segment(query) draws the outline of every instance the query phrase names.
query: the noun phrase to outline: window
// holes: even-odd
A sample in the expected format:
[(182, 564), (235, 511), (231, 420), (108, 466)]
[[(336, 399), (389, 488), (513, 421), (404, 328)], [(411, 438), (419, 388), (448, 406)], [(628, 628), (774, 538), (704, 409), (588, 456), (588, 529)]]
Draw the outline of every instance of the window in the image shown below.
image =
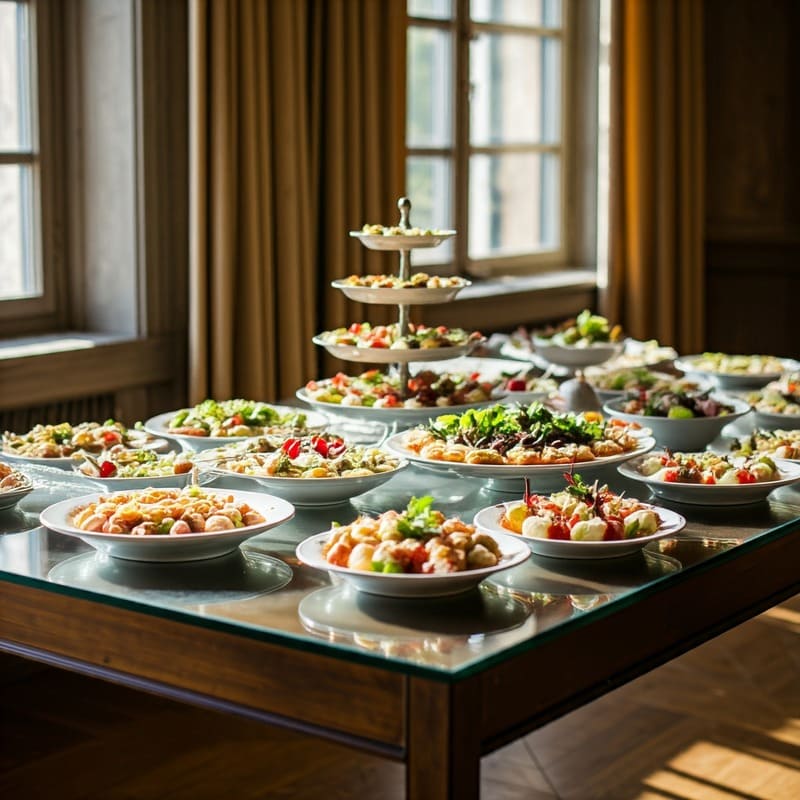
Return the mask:
[(32, 76), (31, 14), (28, 3), (0, 0), (0, 301), (40, 296), (42, 292), (42, 279), (36, 233), (35, 212), (37, 207), (34, 176), (37, 165), (34, 122), (34, 83)]
[(427, 227), (454, 227), (460, 234), (442, 247), (415, 253), (415, 264), (448, 264), (458, 272), (480, 275), (529, 272), (565, 265), (575, 260), (567, 247), (571, 185), (569, 106), (574, 99), (567, 90), (568, 52), (571, 48), (570, 28), (573, 5), (567, 0), (408, 0), (407, 63), (406, 188), (412, 203), (411, 224)]

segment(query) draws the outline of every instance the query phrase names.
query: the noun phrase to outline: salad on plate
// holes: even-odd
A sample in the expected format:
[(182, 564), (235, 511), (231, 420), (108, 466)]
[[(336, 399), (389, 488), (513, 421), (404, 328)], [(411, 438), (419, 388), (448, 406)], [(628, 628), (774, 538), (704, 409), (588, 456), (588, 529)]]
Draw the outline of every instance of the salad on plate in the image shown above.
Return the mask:
[(757, 429), (749, 435), (735, 439), (731, 448), (734, 456), (749, 457), (759, 455), (764, 455), (773, 458), (792, 460), (800, 460), (800, 429), (788, 430), (771, 430)]
[(705, 451), (693, 453), (667, 452), (644, 457), (638, 467), (639, 474), (654, 481), (669, 483), (713, 485), (745, 485), (778, 480), (783, 476), (780, 470), (770, 456), (759, 454), (741, 457)]
[(503, 557), (500, 546), (490, 535), (476, 531), (476, 527), (455, 517), (447, 518), (444, 513), (433, 508), (433, 496), (413, 497), (404, 511), (389, 510), (376, 517), (360, 516), (351, 524), (334, 527), (322, 547), (322, 553), (329, 564), (354, 570), (383, 573), (431, 574), (460, 572), (497, 566)]
[(541, 340), (553, 344), (569, 347), (587, 347), (600, 343), (620, 342), (623, 337), (622, 327), (618, 325), (611, 326), (609, 322), (605, 317), (594, 314), (586, 308), (574, 318), (566, 320), (557, 326), (538, 331), (534, 337), (534, 341)]
[(657, 510), (639, 501), (613, 492), (606, 485), (586, 484), (579, 474), (566, 474), (566, 489), (548, 495), (530, 494), (527, 488), (522, 501), (507, 504), (503, 507), (501, 522), (503, 528), (526, 537), (580, 541), (609, 541), (648, 536), (657, 532), (661, 523)]
[(769, 383), (761, 390), (749, 393), (746, 398), (756, 412), (775, 415), (800, 416), (800, 373), (793, 372)]
[(491, 401), (492, 391), (499, 382), (482, 379), (479, 373), (466, 374), (422, 370), (408, 378), (405, 394), (403, 393), (399, 374), (372, 369), (352, 377), (340, 372), (332, 378), (308, 382), (305, 387), (307, 400), (344, 406), (360, 406), (374, 408), (418, 408), (450, 406)]
[(483, 409), (471, 409), (460, 414), (446, 414), (403, 434), (403, 445), (423, 458), (437, 461), (484, 465), (546, 465), (593, 461), (598, 458), (618, 455), (636, 450), (641, 442), (631, 434), (632, 426), (625, 423), (604, 422), (599, 414), (589, 412), (585, 414), (553, 412), (538, 401), (527, 406), (495, 406)]
[(186, 436), (219, 438), (259, 436), (269, 433), (285, 432), (303, 430), (307, 424), (307, 416), (302, 410), (284, 407), (277, 408), (263, 402), (241, 399), (234, 399), (222, 401), (208, 399), (192, 407), (181, 409), (169, 415), (165, 425), (165, 433)]
[(345, 346), (369, 349), (431, 349), (461, 347), (482, 341), (484, 336), (477, 332), (470, 333), (460, 328), (449, 328), (445, 326), (430, 327), (422, 325), (409, 324), (407, 331), (401, 331), (398, 322), (387, 325), (373, 325), (367, 321), (321, 333), (315, 338), (315, 342), (328, 346)]
[(116, 446), (134, 449), (157, 443), (155, 439), (145, 432), (136, 428), (129, 428), (117, 421), (110, 419), (102, 423), (96, 422), (84, 422), (74, 425), (67, 422), (56, 424), (38, 424), (26, 433), (20, 434), (6, 431), (2, 437), (2, 452), (9, 456), (32, 459), (59, 459), (70, 458), (81, 452), (97, 454)]
[(648, 417), (664, 417), (672, 419), (690, 419), (702, 417), (718, 417), (734, 413), (736, 409), (733, 405), (711, 395), (710, 390), (698, 391), (680, 387), (641, 391), (628, 398), (618, 409), (627, 414), (638, 414)]

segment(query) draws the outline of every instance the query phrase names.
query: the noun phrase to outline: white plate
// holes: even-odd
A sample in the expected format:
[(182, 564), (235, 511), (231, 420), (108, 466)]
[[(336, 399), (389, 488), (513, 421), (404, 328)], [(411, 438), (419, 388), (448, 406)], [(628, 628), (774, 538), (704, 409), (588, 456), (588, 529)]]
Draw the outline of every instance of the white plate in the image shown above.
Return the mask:
[(622, 342), (599, 342), (585, 346), (570, 346), (554, 343), (550, 339), (534, 336), (533, 341), (536, 352), (543, 358), (551, 363), (573, 368), (581, 368), (603, 363), (622, 352), (624, 346)]
[(18, 464), (27, 464), (33, 466), (39, 466), (50, 467), (59, 469), (70, 470), (75, 464), (80, 462), (80, 455), (54, 458), (38, 458), (19, 455), (4, 451), (0, 453), (0, 459)]
[(475, 526), (495, 536), (500, 533), (504, 533), (517, 536), (526, 543), (534, 553), (555, 558), (586, 559), (609, 558), (628, 555), (637, 551), (650, 542), (675, 534), (686, 526), (686, 521), (683, 516), (671, 510), (654, 506), (647, 506), (658, 514), (661, 520), (661, 525), (655, 534), (628, 539), (605, 541), (580, 541), (534, 538), (512, 533), (502, 526), (501, 519), (506, 508), (516, 504), (520, 501), (514, 501), (484, 508), (476, 513), (473, 522)]
[(394, 304), (413, 305), (423, 305), (450, 302), (464, 287), (471, 285), (471, 281), (464, 281), (461, 285), (441, 287), (405, 287), (401, 288), (358, 286), (350, 284), (345, 280), (336, 280), (331, 283), (332, 287), (341, 291), (347, 297), (360, 303), (390, 305)]
[[(139, 561), (190, 561), (216, 557), (236, 550), (243, 541), (272, 528), (294, 517), (294, 507), (283, 499), (262, 493), (221, 490), (219, 494), (234, 496), (235, 502), (245, 502), (266, 518), (263, 523), (219, 532), (176, 535), (135, 536), (128, 534), (93, 533), (78, 529), (69, 522), (77, 509), (97, 501), (110, 493), (96, 493), (62, 501), (45, 508), (40, 515), (42, 525), (56, 532), (81, 539), (100, 551), (114, 557)], [(214, 489), (206, 489), (207, 492), (214, 493)]]
[(442, 471), (451, 471), (461, 476), (486, 480), (518, 479), (528, 477), (534, 489), (538, 491), (552, 491), (561, 488), (564, 482), (563, 476), (565, 472), (576, 471), (587, 479), (599, 471), (610, 466), (615, 466), (627, 460), (647, 453), (655, 447), (655, 440), (649, 436), (643, 436), (637, 439), (638, 446), (630, 452), (586, 462), (577, 462), (573, 464), (521, 465), (468, 464), (457, 462), (447, 462), (425, 458), (401, 444), (405, 433), (400, 432), (388, 438), (384, 446), (393, 453), (414, 463)]
[(248, 475), (230, 471), (218, 466), (211, 467), (207, 473), (219, 476), (256, 482), (278, 496), (298, 506), (319, 506), (332, 505), (345, 502), (387, 482), (409, 466), (408, 461), (402, 460), (396, 469), (387, 472), (355, 477), (307, 478), (259, 476)]
[[(168, 428), (169, 421), (179, 412), (169, 411), (155, 416), (149, 419), (144, 425), (145, 430), (153, 434), (173, 439), (180, 442), (185, 449), (199, 451), (231, 444), (257, 438), (263, 434), (255, 434), (251, 436), (207, 437), (174, 433)], [(328, 424), (328, 418), (321, 414), (297, 407), (292, 407), (281, 405), (271, 405), (271, 407), (282, 414), (296, 413), (300, 412), (306, 414), (306, 424), (305, 431), (310, 432), (323, 430)]]
[(28, 480), (26, 483), (19, 487), (4, 491), (0, 491), (0, 511), (9, 509), (16, 505), (19, 501), (32, 492), (34, 487), (32, 481)]
[(88, 484), (102, 486), (106, 492), (131, 491), (149, 488), (182, 488), (191, 482), (192, 472), (162, 476), (119, 478), (107, 478), (88, 475), (75, 468), (74, 472), (76, 476), (84, 479)]
[(330, 538), (331, 530), (310, 537), (299, 544), (296, 550), (297, 557), (304, 563), (312, 567), (337, 574), (357, 589), (366, 593), (390, 597), (436, 597), (457, 594), (473, 588), (490, 575), (522, 563), (531, 556), (527, 545), (518, 537), (508, 534), (494, 536), (502, 552), (501, 561), (496, 566), (460, 572), (429, 574), (398, 574), (361, 571), (329, 564), (322, 553), (322, 545)]
[(602, 410), (610, 416), (647, 427), (652, 433), (657, 443), (662, 447), (684, 452), (702, 450), (722, 433), (725, 427), (751, 412), (750, 405), (741, 399), (720, 395), (712, 395), (713, 398), (734, 408), (733, 413), (713, 417), (675, 418), (626, 413), (619, 408), (627, 402), (624, 398), (605, 403)]
[(298, 399), (319, 411), (348, 418), (375, 421), (380, 421), (387, 424), (397, 424), (408, 427), (425, 423), (430, 419), (437, 417), (443, 414), (458, 413), (471, 408), (480, 408), (494, 405), (505, 400), (504, 396), (498, 396), (488, 400), (477, 403), (448, 406), (436, 406), (420, 408), (380, 408), (364, 406), (354, 406), (328, 403), (310, 399), (305, 389), (301, 388), (295, 393)]
[(791, 430), (800, 428), (800, 414), (785, 414), (764, 412), (753, 409), (753, 423), (756, 428)]
[(387, 251), (394, 251), (436, 247), (446, 240), (456, 235), (456, 230), (447, 230), (435, 234), (411, 236), (395, 235), (367, 234), (360, 231), (352, 231), (348, 233), (351, 237), (359, 239), (364, 246), (370, 249)]
[(674, 502), (702, 506), (723, 506), (748, 504), (764, 500), (773, 490), (800, 480), (800, 463), (781, 459), (774, 459), (775, 464), (784, 476), (779, 480), (737, 485), (671, 483), (643, 475), (638, 471), (643, 459), (637, 459), (618, 467), (618, 471), (625, 477), (646, 484), (655, 495)]
[(748, 374), (734, 373), (723, 373), (695, 368), (696, 361), (704, 357), (699, 354), (683, 356), (675, 360), (674, 364), (676, 368), (686, 373), (704, 376), (720, 388), (732, 390), (752, 388), (763, 386), (770, 382), (779, 378), (785, 373), (800, 370), (800, 362), (786, 358), (779, 359), (783, 369), (778, 371)]
[(333, 356), (342, 360), (372, 363), (401, 363), (434, 361), (449, 357), (455, 358), (467, 354), (484, 343), (485, 339), (476, 339), (462, 345), (431, 348), (376, 348), (327, 343), (318, 335), (311, 340), (317, 345), (323, 347)]

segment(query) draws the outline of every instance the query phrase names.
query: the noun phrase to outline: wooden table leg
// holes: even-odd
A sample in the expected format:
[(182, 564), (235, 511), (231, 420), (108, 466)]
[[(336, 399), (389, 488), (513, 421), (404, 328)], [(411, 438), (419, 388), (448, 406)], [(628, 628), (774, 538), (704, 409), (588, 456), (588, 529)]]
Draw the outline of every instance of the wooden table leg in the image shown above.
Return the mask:
[(481, 720), (480, 707), (481, 693), (468, 680), (454, 685), (411, 677), (408, 684), (408, 728), (406, 774), (406, 796), (414, 800), (478, 800), (480, 791)]

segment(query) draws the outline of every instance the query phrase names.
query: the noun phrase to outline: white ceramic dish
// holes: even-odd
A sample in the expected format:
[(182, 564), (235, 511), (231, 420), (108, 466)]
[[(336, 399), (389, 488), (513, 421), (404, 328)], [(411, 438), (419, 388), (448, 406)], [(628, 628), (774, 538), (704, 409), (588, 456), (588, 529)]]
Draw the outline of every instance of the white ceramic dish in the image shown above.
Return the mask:
[(4, 460), (10, 463), (21, 464), (27, 464), (33, 466), (49, 467), (66, 470), (70, 470), (74, 465), (80, 461), (80, 457), (73, 457), (73, 456), (53, 458), (37, 458), (18, 455), (3, 451), (0, 455), (0, 459)]
[(488, 576), (522, 563), (531, 556), (527, 545), (518, 537), (508, 534), (494, 536), (503, 554), (500, 563), (493, 567), (449, 573), (425, 574), (390, 574), (355, 570), (329, 564), (322, 554), (322, 546), (332, 532), (327, 531), (310, 537), (299, 544), (296, 551), (298, 558), (307, 565), (336, 574), (362, 592), (389, 597), (435, 597), (452, 595), (467, 591), (475, 587)]
[(800, 414), (784, 414), (764, 412), (753, 409), (753, 415), (752, 419), (755, 427), (758, 428), (772, 430), (776, 429), (787, 430), (800, 429)]
[(746, 389), (764, 386), (771, 381), (776, 380), (784, 373), (800, 370), (800, 362), (786, 358), (779, 359), (783, 370), (757, 373), (725, 373), (706, 370), (696, 367), (697, 361), (704, 358), (701, 354), (681, 356), (675, 360), (675, 367), (688, 374), (703, 376), (720, 388), (730, 390)]
[(446, 240), (456, 235), (456, 230), (444, 230), (434, 234), (410, 236), (396, 235), (369, 234), (358, 231), (348, 232), (351, 237), (359, 239), (363, 245), (369, 249), (387, 251), (395, 251), (437, 247)]
[(437, 417), (443, 414), (460, 413), (470, 408), (481, 408), (493, 405), (506, 399), (501, 395), (478, 403), (449, 406), (435, 406), (420, 408), (380, 408), (364, 406), (355, 406), (327, 403), (309, 399), (306, 389), (302, 388), (295, 393), (298, 399), (321, 412), (357, 420), (379, 421), (389, 425), (397, 424), (402, 427), (409, 427), (419, 424), (424, 424), (430, 419)]
[(127, 534), (94, 533), (81, 530), (71, 524), (71, 519), (77, 509), (97, 501), (109, 493), (96, 493), (62, 501), (45, 508), (40, 515), (40, 522), (47, 528), (62, 534), (82, 539), (99, 551), (114, 557), (139, 561), (167, 562), (172, 561), (190, 561), (216, 557), (236, 550), (241, 543), (294, 517), (294, 506), (281, 498), (261, 493), (220, 490), (220, 494), (233, 496), (237, 502), (245, 502), (264, 516), (265, 521), (256, 525), (210, 533), (195, 533), (171, 536), (135, 536)]
[(660, 516), (661, 524), (657, 532), (651, 535), (628, 539), (608, 541), (580, 541), (534, 538), (512, 533), (502, 526), (501, 519), (506, 508), (519, 502), (514, 501), (484, 508), (477, 512), (473, 520), (473, 524), (494, 536), (500, 533), (516, 535), (527, 544), (534, 553), (555, 558), (584, 559), (610, 558), (629, 555), (636, 552), (650, 542), (675, 534), (685, 527), (686, 521), (683, 516), (671, 510), (659, 507), (649, 506)]
[(600, 342), (585, 346), (570, 346), (554, 343), (550, 339), (534, 336), (533, 343), (537, 354), (551, 363), (576, 369), (604, 363), (621, 353), (624, 346), (622, 342)]
[(88, 475), (75, 468), (74, 472), (77, 477), (85, 479), (88, 485), (101, 486), (106, 492), (127, 491), (139, 490), (147, 488), (182, 488), (191, 482), (191, 472), (178, 475), (174, 474), (162, 476), (120, 478), (107, 478)]
[(529, 478), (533, 489), (540, 491), (551, 491), (562, 487), (564, 482), (563, 476), (565, 472), (575, 471), (580, 473), (584, 478), (589, 479), (599, 471), (611, 466), (615, 466), (627, 460), (647, 453), (655, 447), (655, 440), (649, 436), (640, 437), (636, 448), (628, 453), (572, 464), (516, 465), (469, 464), (460, 462), (447, 462), (425, 458), (401, 444), (405, 433), (397, 433), (386, 440), (385, 447), (393, 453), (414, 463), (440, 471), (451, 471), (463, 477), (477, 478), (485, 480), (496, 480)]
[[(179, 434), (171, 431), (168, 426), (170, 421), (178, 411), (170, 411), (155, 416), (149, 419), (144, 425), (145, 430), (155, 435), (170, 438), (180, 442), (185, 449), (199, 451), (231, 444), (257, 438), (263, 434), (255, 434), (251, 436), (208, 437)], [(270, 406), (282, 414), (302, 412), (306, 415), (306, 426), (303, 431), (310, 432), (323, 430), (328, 424), (328, 418), (322, 414), (297, 407), (292, 407), (281, 405)]]
[(468, 354), (477, 347), (484, 343), (484, 339), (476, 339), (462, 345), (431, 348), (381, 348), (361, 347), (353, 345), (330, 344), (325, 342), (319, 334), (311, 340), (317, 345), (325, 348), (329, 354), (341, 360), (380, 364), (437, 361), (447, 356), (454, 358)]
[(25, 484), (16, 488), (4, 491), (0, 491), (0, 511), (6, 510), (13, 507), (26, 496), (33, 491), (34, 487), (32, 481), (28, 480)]
[(647, 427), (659, 445), (672, 450), (684, 452), (702, 450), (722, 433), (723, 428), (749, 413), (751, 409), (748, 403), (740, 399), (726, 396), (717, 396), (716, 399), (734, 407), (734, 413), (712, 417), (699, 417), (686, 419), (651, 416), (625, 413), (620, 408), (627, 400), (619, 399), (606, 403), (603, 407), (604, 412), (610, 416)]
[(218, 476), (255, 482), (271, 492), (297, 506), (322, 506), (342, 503), (386, 483), (409, 466), (407, 461), (401, 460), (397, 468), (388, 472), (358, 477), (302, 478), (259, 476), (247, 475), (227, 470), (220, 466), (211, 467), (207, 473)]
[(332, 287), (341, 291), (348, 298), (361, 303), (388, 305), (396, 304), (411, 305), (423, 305), (449, 302), (465, 287), (471, 285), (471, 281), (464, 281), (461, 285), (451, 286), (426, 288), (428, 287), (384, 288), (351, 285), (345, 280), (336, 280), (331, 283)]
[(743, 505), (763, 501), (774, 489), (794, 483), (800, 479), (800, 463), (781, 459), (773, 459), (784, 477), (778, 480), (736, 485), (672, 483), (642, 475), (639, 469), (643, 460), (638, 458), (617, 468), (620, 474), (627, 478), (646, 484), (655, 495), (677, 503), (705, 506), (716, 506)]

